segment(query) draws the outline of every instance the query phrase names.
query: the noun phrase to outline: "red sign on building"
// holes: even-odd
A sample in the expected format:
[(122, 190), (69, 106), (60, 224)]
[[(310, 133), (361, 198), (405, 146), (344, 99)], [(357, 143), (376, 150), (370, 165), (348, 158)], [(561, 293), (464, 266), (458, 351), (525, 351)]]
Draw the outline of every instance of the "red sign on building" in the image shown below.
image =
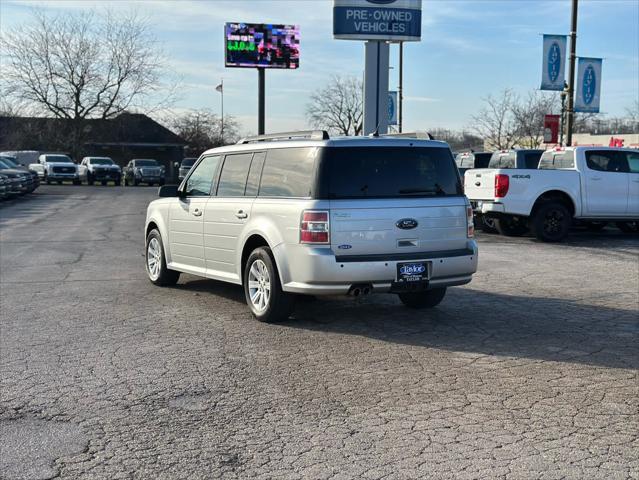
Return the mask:
[(552, 115), (548, 114), (544, 116), (544, 143), (549, 144), (557, 144), (558, 142), (559, 133), (560, 115)]

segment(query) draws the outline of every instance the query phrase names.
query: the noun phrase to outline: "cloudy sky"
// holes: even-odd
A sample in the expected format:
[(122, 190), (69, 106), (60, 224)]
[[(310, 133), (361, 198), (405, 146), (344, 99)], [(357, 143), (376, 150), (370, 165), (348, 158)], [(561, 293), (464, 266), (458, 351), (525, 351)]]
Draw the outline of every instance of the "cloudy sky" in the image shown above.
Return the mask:
[[(257, 93), (257, 73), (250, 69), (224, 69), (223, 24), (229, 21), (300, 24), (301, 38), (301, 67), (295, 71), (268, 71), (266, 76), (267, 92), (267, 131), (299, 129), (306, 126), (304, 114), (309, 95), (327, 82), (332, 74), (361, 76), (364, 68), (364, 46), (362, 42), (332, 39), (332, 0), (251, 0), (243, 1), (167, 0), (139, 1), (119, 0), (108, 3), (115, 10), (135, 10), (149, 19), (170, 61), (171, 68), (184, 78), (178, 108), (210, 108), (219, 112), (220, 94), (213, 89), (224, 77), (225, 93), (225, 112), (239, 117), (245, 132), (256, 131)], [(502, 0), (423, 0), (422, 42), (405, 44), (405, 130), (426, 129), (438, 127), (460, 129), (470, 126), (470, 117), (481, 107), (481, 98), (506, 88), (524, 93), (540, 86), (542, 33), (568, 34), (570, 25), (570, 0)], [(601, 111), (611, 116), (621, 116), (639, 96), (639, 0), (580, 0), (577, 52), (580, 56), (604, 57)], [(34, 1), (2, 0), (0, 4), (0, 31), (29, 20), (32, 7), (39, 6), (51, 11), (73, 11), (102, 6), (106, 3), (77, 0)], [(391, 90), (397, 87), (397, 46), (391, 46)]]

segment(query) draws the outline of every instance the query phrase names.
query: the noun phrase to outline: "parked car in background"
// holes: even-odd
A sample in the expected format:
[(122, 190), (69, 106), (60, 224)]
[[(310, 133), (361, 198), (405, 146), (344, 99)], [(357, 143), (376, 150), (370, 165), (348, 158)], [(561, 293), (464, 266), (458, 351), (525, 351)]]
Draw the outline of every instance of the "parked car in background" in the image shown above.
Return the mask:
[(38, 159), (38, 163), (29, 165), (29, 169), (34, 171), (49, 184), (56, 181), (59, 185), (64, 181), (72, 181), (75, 186), (81, 184), (77, 165), (73, 162), (71, 158), (63, 154), (41, 154)]
[(477, 245), (473, 237), (472, 211), (463, 191), (451, 151), (445, 142), (407, 138), (373, 137), (343, 137), (331, 140), (325, 131), (259, 136), (241, 140), (238, 144), (205, 151), (180, 186), (161, 187), (159, 199), (149, 204), (146, 221), (146, 268), (150, 281), (157, 285), (174, 285), (182, 272), (242, 285), (248, 306), (259, 321), (276, 321), (288, 317), (298, 294), (318, 295), (345, 294), (356, 296), (379, 292), (393, 292), (410, 308), (432, 308), (443, 300), (448, 286), (468, 284), (477, 268)]
[(462, 177), (467, 170), (471, 169), (484, 168), (488, 167), (489, 162), (492, 156), (492, 152), (464, 152), (458, 154), (455, 160)]
[(0, 161), (4, 164), (9, 168), (20, 171), (24, 172), (30, 176), (32, 180), (31, 188), (30, 192), (32, 192), (39, 187), (40, 183), (38, 174), (30, 170), (26, 167), (22, 165), (16, 163), (14, 157), (4, 155), (0, 155)]
[(108, 181), (113, 181), (115, 185), (120, 185), (121, 181), (121, 169), (110, 157), (84, 157), (78, 167), (80, 179), (86, 181), (88, 185), (93, 185), (96, 181), (101, 182), (102, 185), (106, 185)]
[(499, 232), (506, 235), (517, 235), (525, 233), (529, 227), (541, 241), (561, 241), (566, 235), (574, 220), (599, 223), (614, 222), (624, 231), (637, 233), (639, 222), (639, 150), (633, 149), (602, 147), (578, 147), (555, 148), (543, 154), (537, 170), (490, 169), (468, 170), (465, 179), (465, 191), (476, 212), (494, 218)]
[(0, 200), (4, 200), (9, 197), (10, 193), (9, 194), (10, 184), (9, 179), (6, 175), (2, 175), (0, 172)]
[(183, 180), (190, 170), (191, 168), (197, 160), (197, 158), (195, 157), (188, 157), (183, 159), (179, 167), (178, 180)]
[(8, 192), (10, 196), (16, 196), (32, 192), (35, 188), (31, 173), (11, 168), (0, 159), (0, 173), (8, 179)]
[(122, 174), (125, 187), (131, 185), (137, 186), (141, 183), (146, 183), (149, 185), (159, 184), (157, 185), (164, 185), (165, 181), (165, 169), (155, 159), (132, 159), (123, 170)]
[(26, 150), (22, 151), (10, 151), (0, 152), (0, 156), (6, 156), (11, 157), (19, 166), (27, 167), (31, 164), (37, 163), (40, 152), (32, 150)]
[(502, 150), (494, 152), (491, 157), (486, 168), (499, 169), (537, 169), (541, 156), (545, 151), (541, 149), (513, 149), (509, 150)]

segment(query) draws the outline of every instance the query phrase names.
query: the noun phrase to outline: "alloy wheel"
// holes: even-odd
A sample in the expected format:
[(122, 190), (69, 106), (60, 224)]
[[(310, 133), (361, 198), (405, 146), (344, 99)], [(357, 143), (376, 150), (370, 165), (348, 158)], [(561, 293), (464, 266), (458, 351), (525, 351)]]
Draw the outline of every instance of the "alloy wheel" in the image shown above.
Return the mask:
[(151, 238), (148, 244), (147, 249), (147, 269), (151, 280), (157, 280), (160, 274), (162, 257), (161, 248), (159, 242), (157, 238)]
[(264, 262), (260, 259), (256, 259), (252, 264), (249, 270), (248, 279), (248, 287), (250, 300), (253, 307), (257, 312), (263, 312), (268, 307), (271, 294), (271, 285), (269, 272)]

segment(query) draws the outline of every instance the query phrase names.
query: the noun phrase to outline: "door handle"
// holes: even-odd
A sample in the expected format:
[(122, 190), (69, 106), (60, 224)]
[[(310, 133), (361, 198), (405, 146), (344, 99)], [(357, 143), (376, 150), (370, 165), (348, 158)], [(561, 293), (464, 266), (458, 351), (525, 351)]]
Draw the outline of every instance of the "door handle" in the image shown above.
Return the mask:
[(238, 210), (236, 214), (236, 217), (239, 219), (246, 219), (248, 216), (249, 215), (242, 210)]
[(202, 215), (202, 211), (200, 209), (196, 208), (195, 210), (194, 208), (193, 215), (196, 216), (200, 216)]
[(591, 177), (591, 180), (596, 181), (602, 180), (601, 179), (601, 177)]

